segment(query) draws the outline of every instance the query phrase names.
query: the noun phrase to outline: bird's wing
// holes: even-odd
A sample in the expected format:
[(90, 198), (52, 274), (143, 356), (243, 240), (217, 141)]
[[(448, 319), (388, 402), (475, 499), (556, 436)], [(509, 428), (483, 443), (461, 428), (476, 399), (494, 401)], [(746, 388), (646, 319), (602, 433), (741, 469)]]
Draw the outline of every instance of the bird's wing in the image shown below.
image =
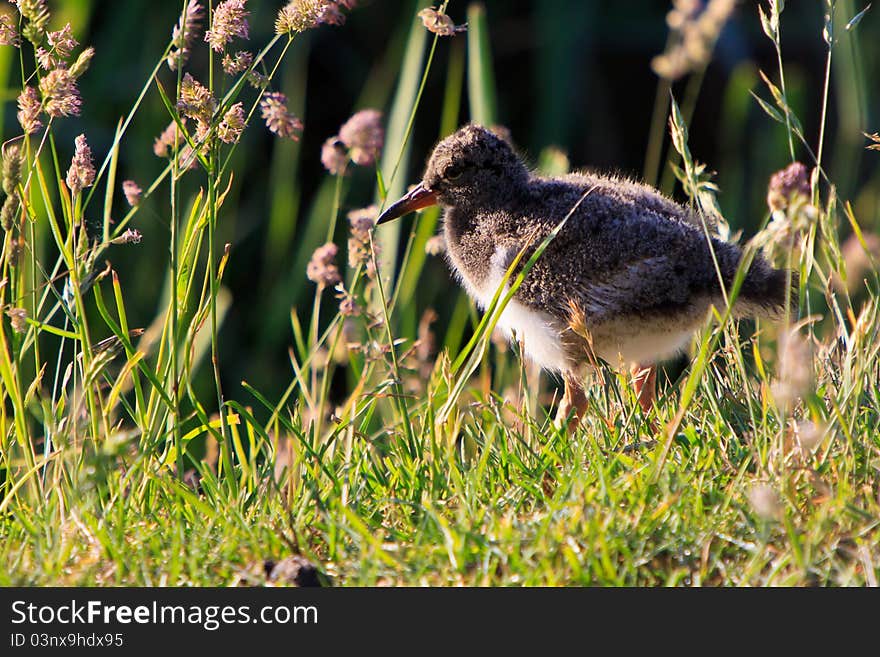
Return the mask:
[(598, 205), (598, 199), (576, 216), (550, 246), (534, 268), (534, 282), (526, 282), (538, 305), (552, 309), (557, 316), (565, 316), (573, 305), (583, 312), (589, 324), (628, 317), (673, 314), (686, 307), (712, 284), (711, 262), (703, 235), (693, 227), (667, 218), (644, 208), (634, 209), (618, 201), (605, 198)]
[[(581, 188), (588, 189), (592, 187), (604, 196), (614, 199), (619, 203), (637, 207), (655, 213), (661, 218), (673, 221), (678, 221), (702, 228), (702, 221), (696, 213), (667, 197), (658, 190), (644, 183), (623, 176), (606, 175), (585, 171), (567, 175), (564, 180)], [(716, 218), (710, 214), (704, 217), (709, 229), (714, 232), (716, 224)]]
[(690, 295), (690, 285), (685, 269), (671, 257), (664, 255), (655, 255), (624, 263), (619, 269), (591, 279), (580, 279), (570, 289), (569, 299), (584, 313), (588, 323), (596, 324), (625, 316), (658, 314), (686, 305)]

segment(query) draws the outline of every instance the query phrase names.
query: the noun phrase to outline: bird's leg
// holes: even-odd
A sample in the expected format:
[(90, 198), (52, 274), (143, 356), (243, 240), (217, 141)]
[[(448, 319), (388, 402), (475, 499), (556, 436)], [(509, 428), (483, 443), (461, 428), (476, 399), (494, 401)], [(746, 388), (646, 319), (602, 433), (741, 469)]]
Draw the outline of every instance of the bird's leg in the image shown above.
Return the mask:
[(554, 424), (558, 427), (564, 427), (571, 434), (576, 428), (587, 407), (587, 399), (582, 382), (572, 373), (565, 373), (564, 378), (564, 393), (558, 407)]
[(639, 404), (643, 412), (648, 415), (653, 406), (655, 400), (656, 378), (656, 366), (652, 365), (634, 365), (631, 371)]

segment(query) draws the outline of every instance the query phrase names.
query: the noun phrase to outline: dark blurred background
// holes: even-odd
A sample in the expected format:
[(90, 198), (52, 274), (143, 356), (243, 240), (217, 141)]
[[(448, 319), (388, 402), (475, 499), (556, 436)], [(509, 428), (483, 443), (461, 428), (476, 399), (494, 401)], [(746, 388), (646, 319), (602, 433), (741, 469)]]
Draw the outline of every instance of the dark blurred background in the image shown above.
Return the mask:
[[(297, 39), (273, 86), (286, 93), (307, 128), (297, 144), (276, 140), (256, 121), (235, 154), (235, 183), (220, 217), (220, 241), (233, 244), (225, 281), (233, 300), (220, 332), (224, 382), (228, 396), (241, 397), (239, 382), (245, 378), (273, 400), (292, 379), (286, 351), (291, 343), (290, 311), (293, 306), (307, 322), (314, 287), (305, 278), (305, 261), (323, 238), (310, 212), (323, 212), (333, 185), (320, 163), (320, 146), (357, 108), (389, 109), (414, 12), (428, 3), (399, 0), (363, 0), (343, 27), (314, 30)], [(546, 146), (555, 145), (568, 154), (573, 168), (590, 167), (641, 177), (658, 79), (649, 66), (652, 58), (663, 51), (669, 31), (664, 19), (671, 5), (665, 0), (530, 1), (490, 0), (486, 3), (497, 86), (498, 119), (533, 162)], [(767, 177), (790, 161), (784, 129), (762, 112), (748, 90), (770, 97), (757, 75), (759, 68), (778, 81), (775, 50), (761, 29), (755, 1), (742, 2), (724, 29), (703, 83), (690, 130), (692, 154), (717, 172), (722, 210), (733, 228), (753, 232), (766, 216), (765, 200)], [(85, 131), (96, 153), (107, 153), (117, 121), (128, 111), (168, 40), (182, 3), (144, 0), (67, 0), (52, 3), (56, 22), (70, 21), (80, 42), (96, 46), (96, 58), (81, 84), (84, 100), (83, 116), (61, 121), (61, 145)], [(825, 163), (843, 198), (852, 199), (862, 226), (878, 227), (878, 153), (865, 151), (863, 132), (880, 130), (876, 81), (880, 40), (880, 11), (870, 11), (855, 31), (846, 32), (838, 22), (839, 41), (835, 46)], [(814, 148), (818, 131), (826, 50), (822, 35), (823, 1), (790, 0), (782, 18), (782, 38), (789, 97)], [(134, 221), (145, 237), (139, 248), (112, 255), (128, 297), (130, 326), (147, 326), (156, 314), (166, 280), (168, 233), (166, 184)], [(169, 121), (158, 94), (151, 89), (122, 145), (118, 179), (133, 178), (145, 186), (165, 164), (152, 154), (152, 142)], [(433, 142), (437, 140), (450, 50), (467, 46), (465, 35), (441, 39), (415, 124), (409, 181), (414, 181)], [(423, 274), (417, 300), (419, 308), (437, 307), (439, 334), (458, 294), (441, 259), (431, 258)], [(282, 1), (251, 1), (251, 50), (271, 39), (274, 17)], [(351, 175), (343, 211), (372, 203), (376, 181), (372, 171), (358, 170)], [(466, 21), (467, 2), (452, 0), (448, 12), (459, 23)], [(849, 0), (839, 1), (838, 16), (852, 16), (864, 7)], [(3, 119), (7, 135), (15, 134), (13, 103), (7, 102)], [(205, 77), (205, 53), (200, 51), (189, 67), (197, 77)], [(460, 123), (469, 119), (466, 87), (460, 109)], [(190, 175), (191, 194), (204, 182), (201, 172)], [(337, 241), (344, 243), (346, 221), (340, 220)], [(672, 86), (679, 98), (686, 81)], [(208, 372), (204, 372), (203, 390), (210, 391)], [(804, 148), (798, 148), (799, 159), (809, 162)], [(172, 81), (172, 74), (163, 66), (163, 80)]]

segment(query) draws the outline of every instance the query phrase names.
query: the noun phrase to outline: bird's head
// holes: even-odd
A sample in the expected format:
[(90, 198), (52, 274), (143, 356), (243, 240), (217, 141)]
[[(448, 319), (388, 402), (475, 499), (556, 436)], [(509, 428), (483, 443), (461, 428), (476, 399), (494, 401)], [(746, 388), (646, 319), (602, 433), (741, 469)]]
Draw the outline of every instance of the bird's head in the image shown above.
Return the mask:
[(490, 207), (514, 196), (528, 180), (529, 174), (525, 166), (507, 142), (489, 130), (478, 125), (467, 125), (438, 143), (429, 158), (422, 181), (402, 198), (387, 208), (379, 218), (378, 223), (389, 221), (416, 210), (438, 204), (447, 207)]

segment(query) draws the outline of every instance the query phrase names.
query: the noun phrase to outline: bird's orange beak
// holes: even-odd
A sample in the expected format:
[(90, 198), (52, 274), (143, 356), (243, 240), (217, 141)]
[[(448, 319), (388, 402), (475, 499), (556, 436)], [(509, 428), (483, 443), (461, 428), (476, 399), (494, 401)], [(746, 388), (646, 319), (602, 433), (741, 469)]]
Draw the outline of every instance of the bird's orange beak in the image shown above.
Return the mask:
[(437, 198), (435, 193), (424, 185), (424, 183), (419, 183), (405, 195), (386, 209), (377, 219), (377, 224), (381, 224), (398, 218), (408, 213), (437, 204)]

